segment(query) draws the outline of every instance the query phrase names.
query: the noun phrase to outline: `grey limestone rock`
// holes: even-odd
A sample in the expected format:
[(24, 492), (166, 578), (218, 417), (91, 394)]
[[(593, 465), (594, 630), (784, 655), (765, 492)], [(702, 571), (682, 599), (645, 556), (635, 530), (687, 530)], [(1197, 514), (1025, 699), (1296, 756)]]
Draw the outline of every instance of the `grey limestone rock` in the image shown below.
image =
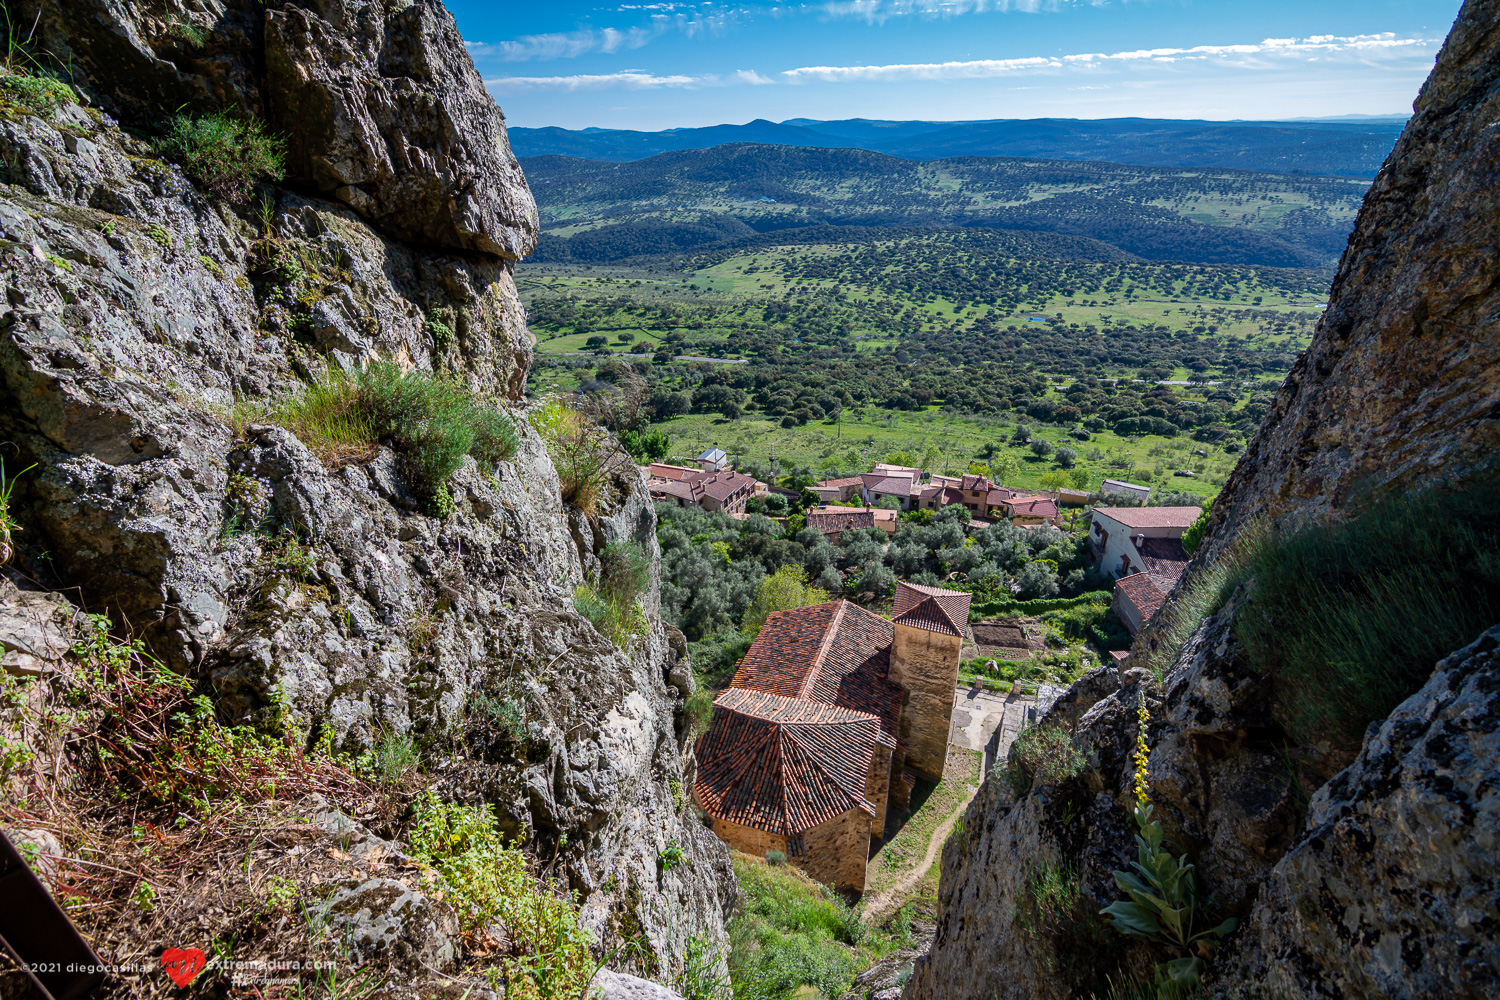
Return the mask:
[(383, 5), (357, 3), (291, 4), (266, 14), (267, 106), (273, 121), (290, 125), (290, 171), (399, 238), (518, 259), (533, 250), (538, 230), (536, 208), (508, 144), (500, 113), (471, 62), (452, 17), (438, 0), (421, 0), (391, 14)]
[[(308, 738), (328, 726), (340, 750), (362, 752), (388, 731), (430, 742), (434, 788), (453, 800), (491, 803), (506, 832), (549, 856), (581, 902), (581, 919), (608, 948), (628, 926), (671, 969), (695, 936), (720, 945), (736, 892), (726, 850), (674, 803), (693, 761), (678, 739), (689, 676), (682, 637), (659, 620), (656, 589), (643, 595), (648, 629), (620, 649), (574, 609), (572, 596), (612, 540), (638, 541), (657, 565), (654, 509), (639, 472), (621, 455), (597, 512), (587, 515), (562, 503), (556, 471), (521, 402), (532, 346), (510, 271), (535, 234), (530, 195), (506, 144), (502, 117), (481, 85), (449, 15), (437, 4), (283, 3), (217, 0), (189, 14), (212, 22), (206, 45), (191, 52), (172, 39), (155, 8), (106, 0), (42, 0), (39, 38), (60, 57), (71, 57), (90, 107), (65, 103), (50, 121), (28, 116), (0, 122), (0, 140), (20, 157), (0, 197), (0, 435), (8, 469), (38, 464), (16, 487), (20, 568), (130, 628), (171, 668), (192, 678), (230, 722), (267, 722), (284, 711)], [(409, 369), (443, 372), (512, 415), (520, 444), (512, 458), (483, 469), (469, 459), (450, 481), (453, 510), (434, 518), (408, 487), (400, 456), (384, 446), (356, 456), (318, 452), (266, 415), (324, 373), (379, 357)], [(290, 186), (261, 185), (255, 208), (213, 200), (100, 111), (157, 123), (183, 103), (204, 111), (229, 105), (267, 118), (297, 114)], [(506, 734), (482, 721), (498, 706), (520, 714), (522, 727)], [(657, 857), (675, 839), (691, 862), (662, 872)], [(30, 671), (51, 661), (18, 644), (5, 655)]]
[(394, 878), (351, 879), (339, 883), (311, 916), (335, 933), (356, 963), (403, 969), (410, 972), (443, 971), (453, 964), (459, 924), (455, 911), (446, 903), (414, 890)]
[(616, 972), (607, 968), (601, 968), (592, 981), (592, 988), (599, 1000), (683, 1000), (680, 994), (658, 984), (628, 974)]
[(1427, 683), (1370, 732), (1356, 761), (1313, 795), (1305, 835), (1271, 871), (1239, 942), (1239, 953), (1217, 979), (1229, 989), (1237, 981), (1263, 982), (1273, 992), (1305, 997), (1478, 998), (1500, 995), (1500, 832), (1500, 794), (1496, 781), (1500, 738), (1500, 626), (1441, 662)]

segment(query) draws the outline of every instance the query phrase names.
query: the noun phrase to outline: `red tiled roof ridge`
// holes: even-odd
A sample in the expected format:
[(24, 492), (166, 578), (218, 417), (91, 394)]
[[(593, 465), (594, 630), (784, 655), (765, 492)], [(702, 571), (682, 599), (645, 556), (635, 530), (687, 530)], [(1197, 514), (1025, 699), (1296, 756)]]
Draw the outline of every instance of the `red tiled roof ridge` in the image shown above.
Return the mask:
[(878, 715), (800, 697), (791, 697), (745, 688), (729, 688), (720, 693), (712, 705), (740, 714), (779, 725), (824, 725), (847, 722), (879, 722)]
[(798, 697), (806, 698), (813, 686), (835, 638), (846, 608), (850, 605), (848, 601), (840, 600), (825, 630), (818, 650), (804, 678)]

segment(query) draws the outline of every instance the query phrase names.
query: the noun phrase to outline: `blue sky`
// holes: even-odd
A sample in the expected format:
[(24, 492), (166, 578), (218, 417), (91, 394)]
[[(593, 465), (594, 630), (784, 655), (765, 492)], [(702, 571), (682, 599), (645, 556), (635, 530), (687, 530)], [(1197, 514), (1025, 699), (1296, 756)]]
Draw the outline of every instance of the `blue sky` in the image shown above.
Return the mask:
[(447, 0), (482, 74), (512, 125), (656, 129), (752, 120), (867, 118), (945, 120), (1052, 117), (1085, 118), (1129, 117), (1249, 119), (1407, 113), (1460, 6), (1460, 0), (823, 0), (819, 2), (672, 0), (490, 2)]

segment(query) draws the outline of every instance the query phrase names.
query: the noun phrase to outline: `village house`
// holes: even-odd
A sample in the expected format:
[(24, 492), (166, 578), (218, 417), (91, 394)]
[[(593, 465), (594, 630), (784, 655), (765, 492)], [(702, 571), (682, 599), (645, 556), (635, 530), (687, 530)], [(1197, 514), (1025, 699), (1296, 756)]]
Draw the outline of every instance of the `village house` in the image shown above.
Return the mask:
[[(956, 486), (945, 483), (934, 482), (922, 487), (917, 495), (915, 505), (916, 509), (925, 509), (936, 510), (953, 503), (962, 503), (963, 498), (962, 494)], [(942, 477), (946, 479), (951, 477)]]
[(671, 481), (680, 481), (688, 477), (702, 474), (702, 469), (656, 462), (652, 462), (644, 469), (649, 479), (659, 479)]
[(1059, 512), (1056, 503), (1049, 498), (1036, 496), (1017, 496), (1000, 502), (1000, 513), (1018, 527), (1029, 527), (1044, 524), (1058, 525)]
[(863, 892), (871, 837), (882, 834), (888, 809), (907, 809), (917, 775), (937, 782), (944, 773), (962, 640), (967, 630), (970, 596), (963, 593), (899, 582), (892, 620), (841, 600), (772, 614), (741, 662), (728, 689), (715, 700), (710, 728), (697, 744), (698, 769), (692, 793), (714, 832), (734, 849), (762, 856), (774, 849), (819, 882), (847, 891)]
[(1107, 479), (1102, 482), (1101, 492), (1132, 496), (1136, 498), (1142, 506), (1149, 500), (1150, 487), (1117, 480)]
[(862, 477), (851, 477), (821, 482), (812, 487), (823, 503), (844, 503), (850, 501), (852, 497), (861, 496)]
[(727, 454), (723, 449), (717, 448), (706, 449), (695, 461), (704, 472), (715, 472), (727, 469), (729, 464)]
[(1125, 576), (1115, 582), (1111, 608), (1132, 637), (1142, 628), (1149, 623), (1165, 601), (1165, 595), (1153, 578), (1144, 572)]
[(838, 545), (843, 532), (876, 526), (873, 510), (819, 508), (807, 511), (806, 516), (807, 526), (821, 531), (833, 545)]
[(1100, 570), (1117, 579), (1135, 573), (1149, 573), (1159, 578), (1158, 584), (1165, 583), (1164, 591), (1170, 591), (1189, 559), (1180, 541), (1184, 532), (1201, 514), (1200, 507), (1127, 507), (1123, 508), (1094, 508), (1089, 535), (1089, 543)]

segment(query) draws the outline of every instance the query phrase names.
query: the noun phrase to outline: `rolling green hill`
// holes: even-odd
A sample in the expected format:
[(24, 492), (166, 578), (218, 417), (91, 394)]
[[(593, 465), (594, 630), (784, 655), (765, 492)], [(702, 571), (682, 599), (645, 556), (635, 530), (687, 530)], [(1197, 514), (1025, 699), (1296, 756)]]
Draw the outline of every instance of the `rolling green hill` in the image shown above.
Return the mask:
[(704, 150), (677, 151), (622, 164), (544, 155), (522, 161), (542, 214), (544, 233), (536, 261), (607, 263), (707, 249), (844, 241), (852, 234), (829, 229), (969, 228), (1050, 233), (1101, 242), (1142, 260), (1290, 267), (1327, 267), (1336, 262), (1367, 184), (1358, 180), (1241, 171), (1150, 168), (1104, 163), (973, 157), (918, 162), (862, 150), (735, 144)]

